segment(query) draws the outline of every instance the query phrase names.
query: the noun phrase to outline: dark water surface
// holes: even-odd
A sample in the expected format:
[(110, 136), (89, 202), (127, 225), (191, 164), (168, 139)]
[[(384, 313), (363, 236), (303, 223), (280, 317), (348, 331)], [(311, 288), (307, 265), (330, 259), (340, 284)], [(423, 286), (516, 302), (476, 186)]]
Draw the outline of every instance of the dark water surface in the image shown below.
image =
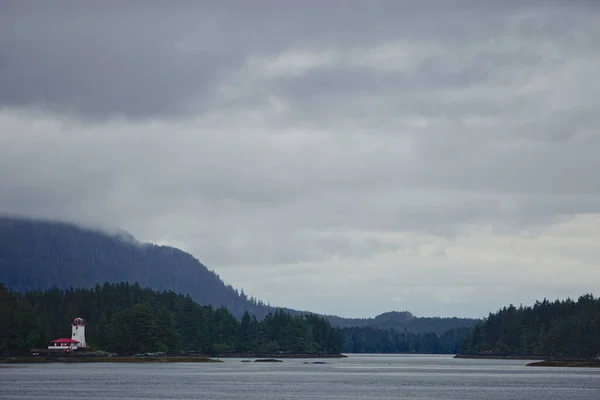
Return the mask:
[(600, 400), (600, 369), (525, 367), (526, 361), (478, 360), (458, 359), (442, 356), (406, 356), (352, 355), (346, 359), (324, 360), (328, 365), (307, 365), (302, 363), (310, 360), (286, 360), (282, 363), (243, 363), (238, 359), (225, 359), (223, 364), (48, 364), (0, 366), (0, 399), (75, 399), (79, 400), (146, 399), (480, 399), (528, 400), (579, 399)]

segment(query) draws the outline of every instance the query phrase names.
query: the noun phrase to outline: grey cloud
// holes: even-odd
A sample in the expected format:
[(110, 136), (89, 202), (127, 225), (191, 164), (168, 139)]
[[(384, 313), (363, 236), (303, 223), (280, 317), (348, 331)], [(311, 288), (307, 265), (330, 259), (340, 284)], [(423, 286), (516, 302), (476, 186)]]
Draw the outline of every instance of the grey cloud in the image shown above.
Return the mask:
[[(223, 56), (216, 54), (186, 55), (174, 48), (171, 43), (168, 47), (147, 37), (135, 41), (111, 38), (123, 47), (102, 49), (104, 44), (93, 43), (97, 38), (87, 38), (81, 35), (76, 38), (69, 38), (73, 30), (63, 26), (63, 33), (27, 32), (31, 37), (22, 40), (28, 44), (20, 44), (18, 49), (8, 54), (8, 64), (0, 76), (2, 90), (0, 101), (6, 105), (20, 106), (35, 105), (61, 113), (94, 117), (98, 118), (106, 115), (136, 117), (187, 112), (188, 103), (195, 103), (196, 108), (201, 110), (206, 107), (205, 100), (214, 89), (215, 81), (224, 68)], [(62, 41), (71, 41), (77, 49), (64, 46)], [(39, 40), (41, 36), (53, 35), (52, 40)]]
[[(205, 109), (220, 75), (235, 66), (232, 55), (222, 51), (211, 42), (210, 33), (198, 28), (191, 32), (193, 41), (199, 40), (200, 44), (190, 50), (186, 44), (189, 37), (174, 17), (181, 16), (182, 10), (161, 18), (160, 9), (149, 9), (142, 13), (133, 9), (77, 5), (71, 2), (69, 8), (62, 8), (55, 4), (49, 10), (42, 7), (29, 11), (15, 5), (2, 14), (0, 48), (8, 63), (0, 77), (0, 104), (16, 106), (33, 105), (61, 113), (99, 118), (107, 116), (118, 117), (122, 116), (134, 118), (197, 112)], [(198, 13), (196, 23), (200, 25), (205, 24), (206, 17)], [(183, 26), (193, 23), (188, 15)]]
[[(32, 6), (17, 1), (0, 4), (0, 52), (8, 61), (0, 73), (0, 211), (121, 227), (140, 239), (182, 246), (222, 274), (225, 279), (272, 303), (333, 312), (351, 315), (354, 309), (366, 315), (401, 306), (417, 313), (480, 314), (507, 302), (587, 288), (596, 249), (588, 243), (593, 234), (569, 243), (569, 230), (590, 229), (600, 211), (598, 80), (598, 10), (593, 2), (492, 2), (294, 2), (290, 4), (222, 2), (139, 3), (57, 2)], [(552, 266), (560, 277), (575, 274), (560, 268), (578, 256), (583, 281), (542, 286), (533, 278), (538, 259)], [(307, 300), (293, 290), (301, 281), (325, 294)], [(527, 252), (513, 256), (504, 240), (519, 242), (528, 231)], [(527, 273), (520, 288), (512, 288), (506, 271)], [(499, 283), (486, 305), (478, 301), (489, 289), (489, 279)], [(544, 235), (566, 240), (560, 249)], [(347, 292), (359, 293), (365, 304), (358, 304)], [(319, 286), (334, 280), (340, 287)]]
[[(234, 3), (181, 2), (171, 5), (153, 1), (129, 4), (58, 1), (49, 6), (39, 4), (34, 8), (19, 2), (4, 2), (0, 25), (0, 48), (8, 63), (0, 76), (0, 104), (7, 106), (38, 106), (52, 111), (85, 117), (121, 116), (134, 118), (205, 113), (215, 107), (217, 87), (232, 73), (243, 69), (250, 54), (272, 55), (289, 48), (339, 47), (343, 53), (354, 50), (361, 52), (390, 40), (407, 40), (417, 47), (443, 37), (447, 47), (444, 57), (423, 60), (416, 75), (385, 76), (337, 69), (314, 74), (301, 81), (281, 82), (277, 90), (297, 102), (312, 102), (313, 98), (303, 99), (302, 93), (327, 92), (350, 93), (361, 88), (363, 92), (413, 91), (437, 88), (441, 85), (465, 85), (490, 78), (490, 72), (508, 59), (501, 43), (489, 42), (488, 56), (474, 64), (466, 64), (460, 49), (473, 42), (485, 42), (488, 36), (506, 32), (506, 24), (525, 9), (504, 2), (502, 7), (487, 5), (483, 7), (473, 2), (430, 2), (422, 5), (384, 1), (359, 4), (352, 2), (303, 3), (299, 5), (259, 2), (249, 7)], [(575, 15), (584, 27), (592, 18), (581, 19), (581, 12), (546, 3), (544, 9), (530, 8), (528, 13), (538, 12), (551, 19), (531, 16), (517, 26), (524, 36), (550, 35), (551, 40), (563, 40)], [(535, 49), (524, 49), (519, 55), (524, 63), (536, 56)], [(582, 44), (586, 38), (572, 35), (566, 37), (570, 45)], [(454, 72), (445, 68), (452, 59)]]

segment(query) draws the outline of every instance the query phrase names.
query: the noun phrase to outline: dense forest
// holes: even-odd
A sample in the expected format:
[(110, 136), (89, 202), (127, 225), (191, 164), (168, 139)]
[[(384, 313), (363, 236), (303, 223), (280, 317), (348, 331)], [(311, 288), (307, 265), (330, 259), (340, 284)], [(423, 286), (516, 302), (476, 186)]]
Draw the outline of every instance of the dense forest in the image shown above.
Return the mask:
[(86, 338), (91, 348), (124, 354), (155, 352), (168, 352), (191, 351), (208, 354), (259, 352), (328, 353), (339, 353), (342, 349), (344, 339), (341, 330), (333, 327), (322, 317), (314, 315), (291, 315), (282, 310), (276, 310), (260, 320), (246, 312), (239, 321), (224, 308), (214, 309), (210, 306), (200, 306), (189, 297), (170, 291), (160, 292), (127, 283), (107, 284), (90, 289), (57, 289), (19, 293), (10, 291), (0, 283), (0, 353), (9, 354), (27, 353), (32, 348), (45, 348), (51, 340), (61, 337), (70, 337), (71, 321), (77, 316), (86, 320)]
[(472, 328), (462, 328), (448, 331), (441, 334), (431, 333), (415, 333), (406, 331), (400, 332), (393, 329), (381, 329), (369, 327), (354, 327), (352, 328), (343, 328), (345, 343), (343, 348), (343, 352), (348, 353), (411, 353), (434, 354), (456, 354), (462, 351), (461, 346), (465, 339), (471, 336)]
[(479, 353), (483, 352), (539, 355), (546, 358), (561, 357), (573, 357), (590, 358), (600, 356), (600, 300), (589, 294), (580, 297), (577, 301), (571, 299), (551, 301), (545, 300), (536, 302), (532, 307), (516, 307), (511, 305), (502, 309), (495, 313), (490, 313), (488, 317), (475, 327), (471, 336), (464, 344), (464, 352)]
[(561, 357), (593, 358), (600, 354), (600, 300), (590, 295), (581, 296), (578, 300), (548, 301), (537, 302), (531, 307), (518, 307), (510, 306), (491, 314), (474, 328), (460, 328), (441, 333), (418, 333), (369, 327), (335, 328), (323, 317), (315, 315), (292, 315), (282, 310), (275, 310), (260, 320), (246, 312), (241, 319), (237, 319), (226, 309), (199, 305), (190, 297), (170, 291), (159, 292), (134, 284), (124, 283), (114, 284), (106, 283), (91, 289), (66, 289), (52, 288), (46, 291), (12, 292), (0, 283), (0, 353), (24, 353), (35, 347), (44, 347), (55, 338), (69, 336), (71, 320), (77, 316), (83, 317), (87, 324), (87, 341), (95, 348), (123, 354), (159, 351), (194, 351), (206, 354), (257, 352), (336, 353), (341, 351), (351, 353), (429, 353), (433, 354), (484, 353), (535, 355), (546, 358)]

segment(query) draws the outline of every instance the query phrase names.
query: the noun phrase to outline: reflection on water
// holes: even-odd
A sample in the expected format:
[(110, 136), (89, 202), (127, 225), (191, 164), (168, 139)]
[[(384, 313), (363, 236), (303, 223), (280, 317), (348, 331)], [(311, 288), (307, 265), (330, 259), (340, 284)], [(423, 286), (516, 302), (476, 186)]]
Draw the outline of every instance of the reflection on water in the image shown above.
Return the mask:
[(352, 355), (346, 359), (320, 360), (328, 363), (324, 365), (305, 364), (306, 360), (286, 360), (282, 363), (243, 363), (238, 359), (227, 359), (221, 364), (50, 364), (12, 366), (0, 369), (0, 399), (73, 399), (77, 393), (85, 400), (138, 399), (408, 399), (504, 399), (509, 400), (600, 399), (600, 369), (544, 368), (525, 367), (526, 361), (454, 359), (446, 356), (372, 355)]

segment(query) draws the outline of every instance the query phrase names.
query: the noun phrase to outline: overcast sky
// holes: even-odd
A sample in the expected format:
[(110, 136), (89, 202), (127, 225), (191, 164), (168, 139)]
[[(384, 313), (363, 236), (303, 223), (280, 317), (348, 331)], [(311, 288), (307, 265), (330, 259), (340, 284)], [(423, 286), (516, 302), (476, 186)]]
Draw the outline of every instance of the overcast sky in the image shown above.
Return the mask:
[(127, 230), (140, 240), (173, 245), (190, 252), (229, 283), (275, 305), (348, 316), (372, 316), (388, 310), (407, 310), (422, 316), (482, 316), (505, 305), (599, 292), (600, 274), (600, 4), (595, 1), (252, 1), (127, 1), (42, 1), (4, 0), (0, 2), (0, 213), (45, 217)]

